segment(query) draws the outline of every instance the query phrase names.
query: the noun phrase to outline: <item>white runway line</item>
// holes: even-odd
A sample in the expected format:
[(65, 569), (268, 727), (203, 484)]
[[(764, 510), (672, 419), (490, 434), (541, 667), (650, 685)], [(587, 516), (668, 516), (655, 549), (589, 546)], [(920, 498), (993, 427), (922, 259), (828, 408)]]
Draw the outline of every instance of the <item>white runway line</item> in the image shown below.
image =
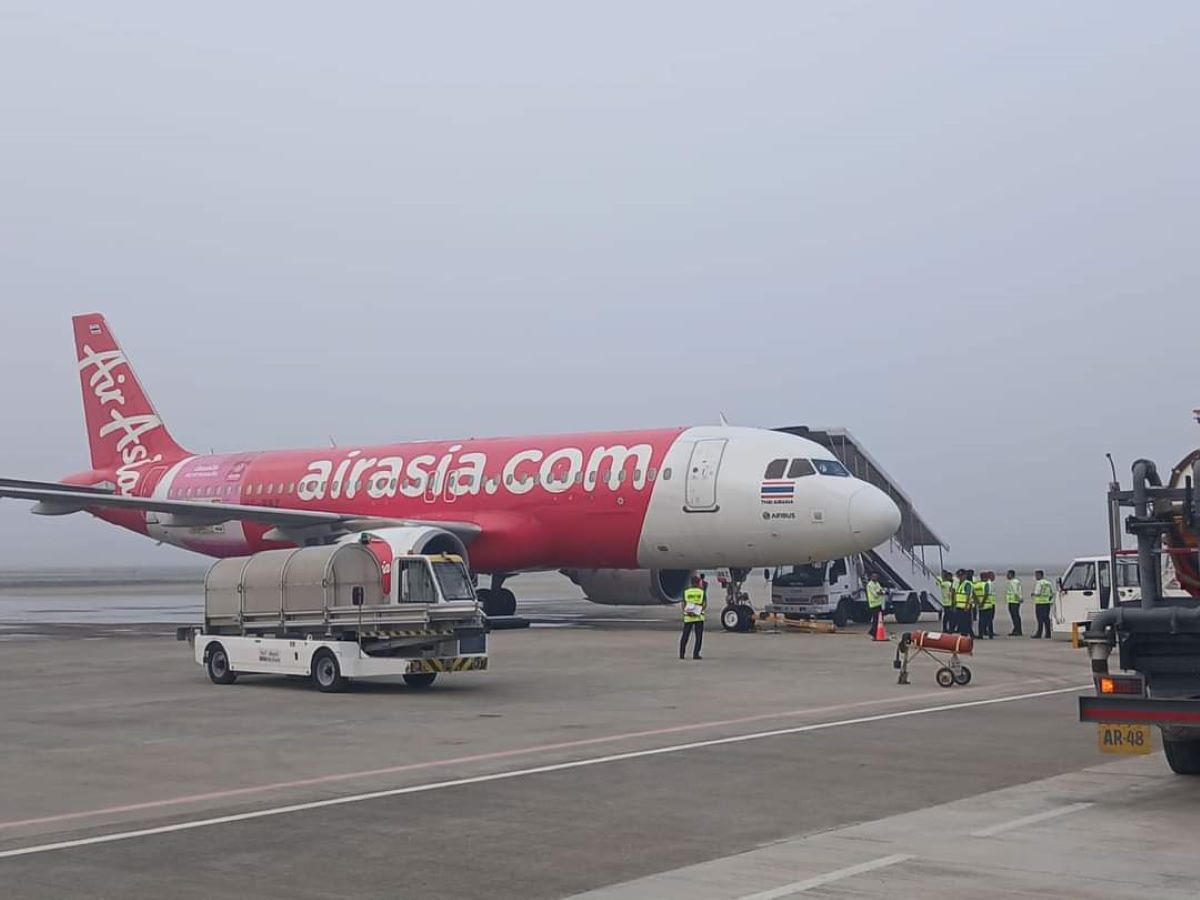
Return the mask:
[(508, 780), (535, 775), (683, 752), (711, 747), (743, 743), (776, 737), (822, 731), (835, 728), (1040, 698), (1091, 689), (1091, 684), (1002, 697), (927, 707), (698, 741), (476, 776), (331, 798), (223, 816), (185, 821), (172, 824), (0, 851), (0, 859), (10, 858), (152, 836), (329, 807), (463, 786)]
[(1095, 804), (1091, 802), (1080, 802), (1063, 807), (1034, 814), (971, 832), (970, 836), (981, 838), (989, 837), (1018, 828), (1066, 815), (1089, 808)]
[(856, 865), (840, 869), (802, 881), (795, 882), (772, 889), (739, 898), (739, 900), (775, 900), (787, 897), (849, 877), (893, 865), (914, 858), (908, 854), (895, 854)]

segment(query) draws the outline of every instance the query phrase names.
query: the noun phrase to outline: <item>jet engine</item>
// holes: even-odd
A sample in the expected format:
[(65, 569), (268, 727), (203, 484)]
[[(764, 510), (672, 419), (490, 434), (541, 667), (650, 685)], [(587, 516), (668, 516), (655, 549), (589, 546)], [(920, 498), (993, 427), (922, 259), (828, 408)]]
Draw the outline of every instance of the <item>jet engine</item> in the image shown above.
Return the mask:
[(574, 569), (561, 572), (581, 588), (589, 601), (603, 605), (647, 606), (679, 603), (694, 573), (690, 570), (672, 570), (662, 569), (648, 570), (616, 569)]
[(460, 556), (469, 567), (469, 559), (467, 550), (461, 538), (446, 529), (430, 526), (387, 526), (368, 529), (364, 532), (351, 535), (342, 539), (344, 541), (359, 541), (364, 533), (385, 542), (390, 546), (393, 555), (414, 554), (452, 554)]

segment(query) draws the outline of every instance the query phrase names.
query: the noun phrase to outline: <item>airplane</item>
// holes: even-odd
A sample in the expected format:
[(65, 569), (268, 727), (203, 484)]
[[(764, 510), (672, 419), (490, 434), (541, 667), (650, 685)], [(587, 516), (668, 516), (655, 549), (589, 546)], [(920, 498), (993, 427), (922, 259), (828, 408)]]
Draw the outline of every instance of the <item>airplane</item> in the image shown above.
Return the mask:
[(722, 567), (738, 570), (843, 557), (875, 547), (892, 536), (900, 525), (900, 510), (885, 492), (852, 476), (824, 446), (789, 433), (728, 425), (335, 447), (320, 449), (193, 454), (173, 439), (101, 313), (72, 317), (92, 467), (56, 481), (0, 480), (0, 496), (33, 501), (36, 515), (64, 515), (82, 511), (153, 539), (217, 558), (351, 540), (384, 543), (391, 554), (453, 552), (461, 555), (475, 575), (490, 575), (491, 585), (478, 591), (488, 616), (514, 615), (517, 599), (504, 579), (522, 571), (559, 570), (578, 584), (590, 601), (611, 606), (678, 603), (695, 570)]

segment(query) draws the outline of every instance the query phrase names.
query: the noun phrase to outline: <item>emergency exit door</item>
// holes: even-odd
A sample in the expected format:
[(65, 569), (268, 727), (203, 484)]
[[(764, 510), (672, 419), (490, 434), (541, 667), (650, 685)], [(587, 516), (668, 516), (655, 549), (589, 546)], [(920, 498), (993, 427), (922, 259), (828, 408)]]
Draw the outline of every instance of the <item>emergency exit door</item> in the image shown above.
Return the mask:
[(694, 512), (706, 512), (715, 511), (719, 508), (717, 500), (717, 481), (720, 464), (727, 443), (725, 439), (708, 439), (697, 441), (692, 450), (687, 471), (685, 493), (685, 511)]

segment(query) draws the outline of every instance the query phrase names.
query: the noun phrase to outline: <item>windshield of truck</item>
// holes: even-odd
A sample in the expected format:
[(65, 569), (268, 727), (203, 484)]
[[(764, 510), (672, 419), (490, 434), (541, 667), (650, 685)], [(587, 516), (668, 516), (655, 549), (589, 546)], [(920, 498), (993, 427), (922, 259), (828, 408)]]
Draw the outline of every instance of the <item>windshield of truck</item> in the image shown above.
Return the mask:
[(428, 561), (424, 559), (398, 559), (395, 564), (394, 575), (398, 572), (398, 601), (404, 603), (438, 603), (438, 596)]
[(775, 585), (783, 587), (819, 587), (824, 586), (826, 563), (814, 563), (795, 566), (784, 566), (776, 569), (773, 581)]
[(1075, 562), (1062, 580), (1062, 589), (1067, 591), (1094, 590), (1096, 585), (1095, 563), (1091, 562)]
[(475, 599), (475, 595), (469, 579), (463, 566), (456, 562), (433, 562), (435, 574), (444, 596), (447, 601), (471, 601)]

